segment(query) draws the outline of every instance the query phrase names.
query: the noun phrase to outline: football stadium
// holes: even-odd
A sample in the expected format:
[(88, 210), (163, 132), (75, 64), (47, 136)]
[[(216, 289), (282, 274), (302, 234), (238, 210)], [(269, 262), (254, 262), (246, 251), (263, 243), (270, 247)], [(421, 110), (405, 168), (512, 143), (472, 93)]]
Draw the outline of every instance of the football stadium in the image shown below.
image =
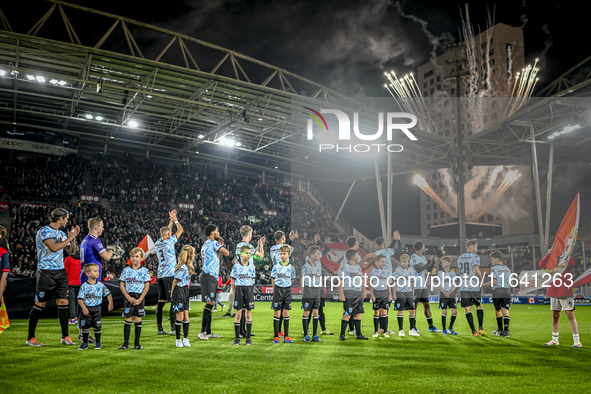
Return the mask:
[(583, 45), (574, 55), (565, 50), (584, 24), (569, 5), (541, 11), (526, 2), (514, 5), (407, 2), (243, 2), (174, 1), (151, 8), (142, 3), (30, 0), (0, 4), (0, 317), (1, 393), (147, 392), (392, 392), (411, 388), (417, 392), (585, 392), (591, 388), (586, 369), (591, 328), (591, 53)]

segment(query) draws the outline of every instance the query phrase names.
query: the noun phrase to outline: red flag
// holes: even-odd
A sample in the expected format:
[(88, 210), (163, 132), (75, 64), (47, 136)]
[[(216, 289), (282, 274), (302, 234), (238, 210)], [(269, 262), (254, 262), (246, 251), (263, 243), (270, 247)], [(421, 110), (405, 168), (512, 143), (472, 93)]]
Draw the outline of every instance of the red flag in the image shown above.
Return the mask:
[(591, 283), (591, 268), (587, 270), (577, 278), (572, 287), (578, 287)]
[[(145, 255), (144, 256), (144, 261), (146, 260), (149, 255), (155, 252), (155, 245), (153, 241), (149, 235), (146, 235), (142, 240), (138, 246), (140, 248), (144, 251)], [(132, 259), (128, 259), (127, 264), (131, 266), (132, 265), (131, 260)], [(142, 263), (143, 265), (143, 260)]]
[(578, 236), (580, 203), (579, 200), (579, 195), (578, 193), (566, 214), (562, 222), (554, 239), (552, 250), (547, 266), (545, 268), (546, 272), (553, 273), (562, 273), (568, 265), (571, 254)]

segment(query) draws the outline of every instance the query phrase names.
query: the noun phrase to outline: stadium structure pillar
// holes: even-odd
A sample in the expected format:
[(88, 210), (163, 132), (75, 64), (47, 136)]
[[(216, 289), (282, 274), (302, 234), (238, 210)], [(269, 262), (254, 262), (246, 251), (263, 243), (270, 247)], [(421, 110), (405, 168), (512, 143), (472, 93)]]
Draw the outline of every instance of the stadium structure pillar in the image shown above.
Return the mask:
[(384, 210), (382, 190), (380, 175), (379, 170), (379, 165), (377, 157), (374, 162), (375, 166), (376, 180), (378, 200), (378, 204), (379, 206), (381, 223), (382, 235), (384, 239), (388, 239), (386, 231), (386, 224)]
[(456, 77), (456, 88), (457, 96), (456, 101), (457, 109), (457, 119), (456, 123), (457, 135), (457, 159), (458, 181), (457, 203), (458, 221), (458, 255), (460, 255), (466, 251), (466, 227), (465, 204), (465, 198), (464, 159), (463, 136), (461, 127), (462, 121), (461, 110), (460, 87), (460, 73)]
[(547, 254), (547, 245), (544, 239), (544, 225), (542, 217), (541, 197), (540, 192), (539, 177), (538, 166), (537, 153), (536, 142), (534, 136), (534, 129), (533, 124), (530, 124), (530, 128), (532, 149), (532, 164), (535, 188), (536, 201), (538, 221), (538, 229), (540, 241), (541, 252), (542, 256)]
[(334, 220), (335, 221), (337, 221), (347, 200), (356, 182), (356, 180), (354, 180), (339, 210)]
[(388, 155), (387, 166), (388, 164), (387, 173), (387, 188), (388, 186), (387, 195), (387, 214), (386, 231), (386, 235), (383, 239), (389, 239), (392, 235), (392, 190), (393, 184), (392, 186), (393, 181), (392, 176), (392, 153), (388, 151)]
[(105, 143), (104, 146), (104, 152), (103, 152), (105, 156), (107, 153), (107, 143)]
[(262, 183), (264, 186), (265, 182), (265, 171), (263, 168), (261, 176)]
[(549, 245), (549, 237), (550, 215), (551, 204), (552, 188), (553, 162), (553, 156), (554, 146), (552, 142), (550, 145), (549, 159), (548, 176), (547, 188), (546, 211), (545, 232), (544, 239), (545, 243), (544, 244), (544, 249), (541, 253), (547, 253)]
[(227, 179), (228, 177), (228, 165), (229, 164), (225, 163), (224, 168), (224, 179)]

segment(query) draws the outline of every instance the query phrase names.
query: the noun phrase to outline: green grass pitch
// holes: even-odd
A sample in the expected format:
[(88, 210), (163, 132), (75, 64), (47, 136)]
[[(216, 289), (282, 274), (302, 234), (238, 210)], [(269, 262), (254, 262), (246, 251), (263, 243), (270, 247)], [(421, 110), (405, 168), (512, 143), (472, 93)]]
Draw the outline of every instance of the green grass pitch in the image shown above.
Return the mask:
[[(12, 320), (10, 328), (0, 335), (0, 393), (85, 393), (246, 392), (383, 392), (473, 393), (591, 392), (588, 365), (591, 334), (591, 307), (578, 307), (576, 312), (583, 348), (573, 349), (570, 328), (564, 312), (561, 321), (560, 347), (548, 347), (541, 345), (551, 339), (551, 313), (548, 306), (515, 305), (511, 311), (511, 338), (493, 337), (496, 322), (492, 305), (485, 305), (485, 337), (471, 337), (463, 311), (459, 311), (454, 329), (461, 335), (457, 337), (428, 333), (422, 306), (418, 307), (417, 325), (422, 337), (371, 338), (367, 341), (359, 341), (348, 335), (345, 343), (338, 340), (342, 307), (341, 303), (327, 303), (326, 313), (327, 327), (336, 335), (321, 337), (323, 343), (303, 343), (302, 338), (301, 312), (295, 302), (290, 319), (290, 333), (294, 344), (272, 344), (272, 313), (270, 303), (258, 302), (253, 313), (254, 346), (231, 347), (234, 334), (232, 318), (222, 317), (222, 312), (214, 313), (212, 329), (225, 338), (203, 342), (196, 339), (200, 328), (203, 303), (192, 302), (190, 331), (191, 348), (176, 348), (172, 336), (156, 336), (155, 309), (149, 307), (143, 326), (142, 343), (144, 350), (118, 351), (124, 333), (120, 311), (103, 316), (103, 350), (76, 351), (77, 346), (67, 347), (59, 345), (60, 331), (57, 319), (42, 319), (37, 330), (37, 337), (46, 346), (37, 348), (25, 346), (28, 320)], [(371, 304), (367, 303), (362, 320), (362, 331), (367, 337), (373, 333)], [(397, 332), (396, 311), (390, 310), (390, 328)], [(440, 311), (433, 308), (434, 322), (441, 326)], [(70, 326), (73, 339), (77, 337), (75, 326)], [(405, 330), (408, 334), (408, 318), (405, 314)]]

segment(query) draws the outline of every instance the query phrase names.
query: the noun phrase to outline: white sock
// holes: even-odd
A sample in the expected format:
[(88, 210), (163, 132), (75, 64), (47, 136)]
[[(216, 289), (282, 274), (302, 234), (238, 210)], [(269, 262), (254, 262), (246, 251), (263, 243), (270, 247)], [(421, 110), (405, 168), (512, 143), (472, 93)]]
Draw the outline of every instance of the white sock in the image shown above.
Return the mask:
[(573, 334), (573, 338), (574, 342), (580, 342), (580, 339), (579, 334)]
[(559, 333), (557, 332), (552, 332), (552, 336), (553, 340), (558, 340), (559, 336)]

